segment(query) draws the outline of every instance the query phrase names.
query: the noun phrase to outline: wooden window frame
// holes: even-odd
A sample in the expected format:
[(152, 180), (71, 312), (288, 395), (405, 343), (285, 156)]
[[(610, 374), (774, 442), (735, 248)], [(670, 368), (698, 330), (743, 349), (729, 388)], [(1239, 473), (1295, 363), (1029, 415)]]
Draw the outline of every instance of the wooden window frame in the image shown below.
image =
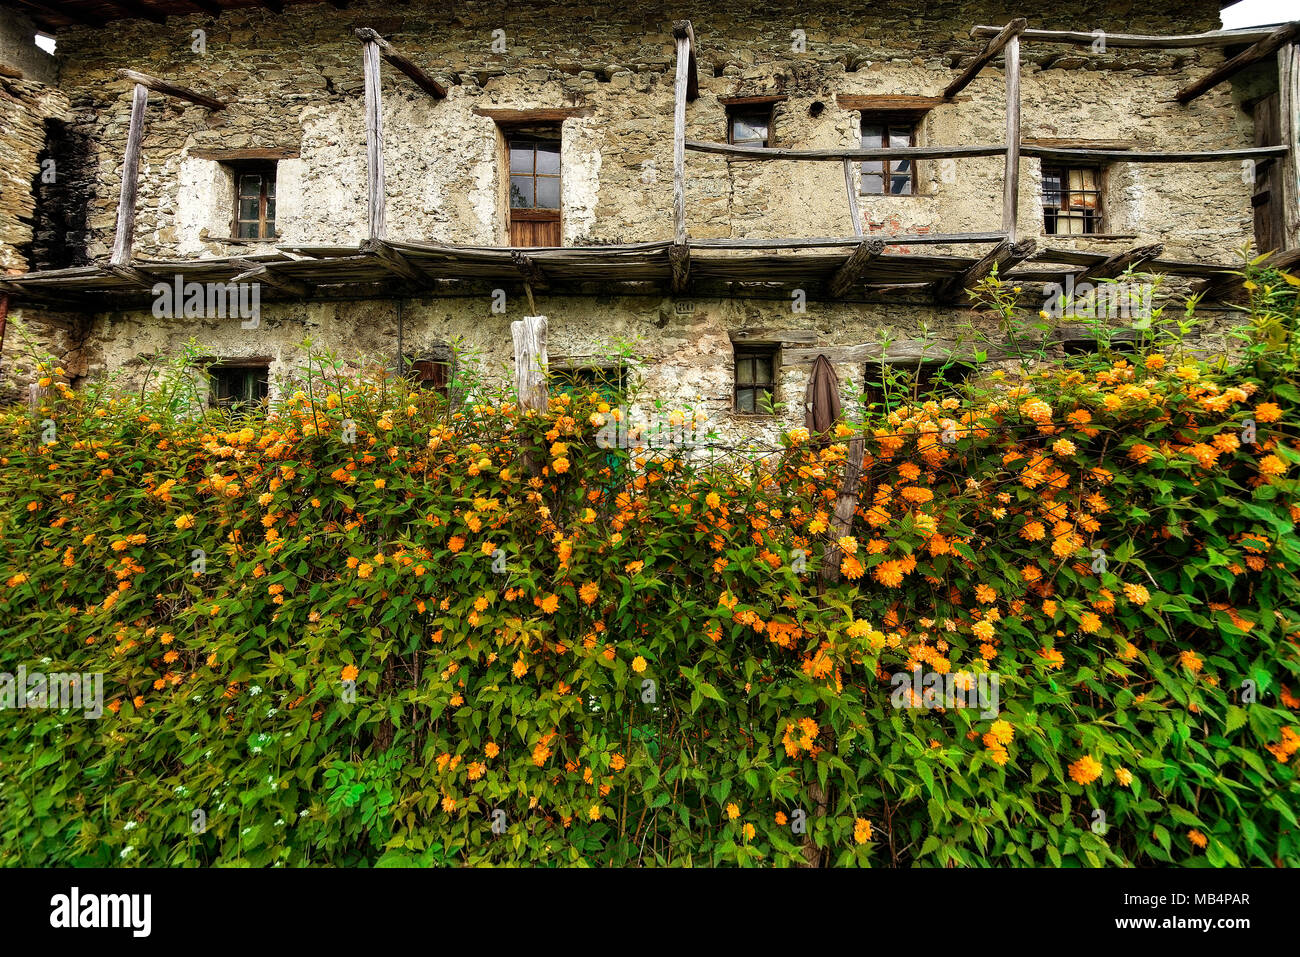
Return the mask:
[[(269, 361), (261, 360), (236, 360), (220, 361), (209, 364), (206, 369), (208, 380), (208, 405), (212, 408), (231, 408), (237, 405), (249, 407), (266, 402), (269, 396)], [(224, 373), (241, 373), (246, 376), (253, 376), (253, 396), (242, 398), (219, 398), (217, 384), (219, 376)], [(245, 388), (244, 393), (248, 395), (249, 390)]]
[[(555, 140), (545, 139), (533, 133), (520, 134), (505, 130), (509, 180), (513, 181), (517, 177), (532, 179), (532, 207), (509, 206), (511, 217), (522, 220), (541, 221), (559, 221), (563, 202), (563, 177), (562, 144), (557, 126)], [(537, 173), (537, 145), (553, 143), (556, 147), (557, 159), (557, 173)], [(559, 190), (555, 208), (537, 206), (537, 183), (539, 179), (556, 180)], [(522, 146), (527, 145), (532, 148), (532, 169), (528, 172), (516, 172), (513, 163), (513, 155), (517, 145)]]
[[(1104, 170), (1101, 166), (1073, 164), (1043, 164), (1041, 168), (1041, 179), (1040, 202), (1043, 212), (1043, 228), (1046, 235), (1063, 236), (1096, 236), (1105, 235)], [(1058, 213), (1080, 210), (1084, 213), (1084, 231), (1079, 233), (1058, 231), (1059, 217), (1049, 229), (1048, 210)], [(1094, 177), (1094, 190), (1070, 190), (1068, 175), (1073, 170), (1091, 172)], [(1047, 183), (1050, 172), (1060, 176), (1059, 205), (1052, 206), (1048, 204)], [(1095, 195), (1095, 203), (1090, 220), (1086, 206), (1074, 207), (1070, 205), (1072, 195), (1090, 195)]]
[[(770, 402), (775, 405), (777, 398), (778, 381), (780, 365), (780, 348), (776, 345), (750, 344), (733, 344), (733, 413), (739, 415), (768, 415), (769, 413), (762, 411), (758, 393), (766, 391)], [(769, 360), (770, 378), (765, 380), (759, 380), (756, 365), (752, 374), (752, 382), (741, 383), (741, 362), (765, 359)], [(747, 391), (753, 391), (753, 410), (742, 410), (741, 405), (740, 394)]]
[[(864, 369), (863, 391), (864, 403), (869, 407), (873, 405), (884, 405), (884, 386), (876, 386), (872, 377), (878, 377), (883, 380), (885, 371), (891, 369), (907, 374), (913, 383), (908, 400), (917, 399), (935, 390), (936, 379), (951, 387), (963, 381), (975, 372), (975, 362), (936, 358), (919, 361), (915, 360), (889, 360), (867, 363)], [(902, 392), (895, 392), (894, 396), (900, 396)]]
[[(727, 143), (731, 145), (757, 145), (762, 148), (770, 148), (774, 145), (775, 108), (780, 99), (756, 98), (752, 100), (742, 98), (725, 104)], [(735, 139), (735, 121), (747, 117), (765, 117), (766, 135), (761, 143), (739, 142)]]
[[(231, 236), (237, 240), (275, 239), (278, 208), (268, 217), (268, 205), (276, 199), (275, 185), (278, 175), (277, 160), (241, 160), (227, 163), (233, 175), (234, 205)], [(258, 195), (258, 216), (255, 220), (241, 219), (241, 200), (245, 198), (241, 188), (242, 177), (255, 173), (262, 177)], [(257, 236), (241, 236), (242, 224), (257, 224)]]
[[(908, 160), (909, 191), (901, 193), (891, 192), (892, 177), (899, 172), (890, 168), (897, 160), (867, 160), (859, 163), (859, 177), (858, 192), (860, 196), (882, 197), (919, 195), (918, 165), (915, 159)], [(909, 146), (917, 146), (921, 127), (925, 114), (911, 111), (861, 110), (860, 114), (859, 131), (860, 148), (866, 126), (880, 126), (882, 131), (880, 148), (889, 148), (890, 127), (908, 126), (909, 130)], [(865, 187), (867, 175), (881, 175), (882, 192), (866, 192)]]

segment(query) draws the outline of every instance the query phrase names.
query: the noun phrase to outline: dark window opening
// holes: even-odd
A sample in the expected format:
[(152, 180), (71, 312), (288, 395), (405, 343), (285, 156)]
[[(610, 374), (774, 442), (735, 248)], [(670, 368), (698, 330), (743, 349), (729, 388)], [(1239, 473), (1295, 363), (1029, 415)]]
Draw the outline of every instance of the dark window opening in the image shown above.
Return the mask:
[(511, 246), (557, 246), (561, 245), (561, 144), (558, 127), (552, 131), (526, 135), (515, 132), (507, 134), (507, 146), (509, 154), (509, 205)]
[(268, 395), (269, 373), (267, 365), (246, 365), (242, 366), (216, 366), (209, 369), (209, 403), (211, 407), (229, 409), (246, 408), (264, 402)]
[(1046, 233), (1054, 235), (1075, 235), (1101, 233), (1102, 211), (1100, 180), (1100, 169), (1089, 167), (1074, 167), (1044, 166), (1042, 170), (1044, 223)]
[(892, 405), (932, 397), (942, 398), (957, 394), (954, 387), (964, 381), (975, 369), (970, 364), (937, 360), (921, 362), (873, 363), (865, 369), (864, 400), (867, 406), (884, 406), (887, 393)]
[(766, 147), (770, 146), (773, 111), (773, 105), (769, 103), (760, 105), (727, 106), (728, 134), (728, 143), (736, 146)]
[(276, 234), (276, 165), (274, 161), (266, 162), (243, 162), (231, 164), (235, 183), (235, 215), (233, 236), (243, 239), (259, 239), (274, 238)]
[(603, 400), (613, 405), (618, 404), (624, 392), (624, 379), (622, 366), (575, 366), (550, 370), (550, 386), (554, 394), (568, 393), (575, 398), (588, 396), (593, 392), (599, 394)]
[[(861, 164), (860, 195), (914, 195), (916, 191), (917, 169), (915, 160), (911, 159), (868, 160)], [(861, 148), (874, 149), (916, 146), (919, 121), (915, 117), (863, 113), (861, 123)]]
[(777, 352), (775, 347), (747, 347), (735, 349), (734, 411), (743, 414), (759, 414), (768, 410), (774, 401), (777, 364)]
[(1105, 342), (1094, 339), (1083, 339), (1065, 340), (1062, 344), (1064, 351), (1067, 355), (1080, 355), (1099, 354), (1105, 351), (1118, 352), (1129, 354), (1137, 354), (1137, 342), (1135, 338), (1126, 337), (1121, 339), (1117, 337)]

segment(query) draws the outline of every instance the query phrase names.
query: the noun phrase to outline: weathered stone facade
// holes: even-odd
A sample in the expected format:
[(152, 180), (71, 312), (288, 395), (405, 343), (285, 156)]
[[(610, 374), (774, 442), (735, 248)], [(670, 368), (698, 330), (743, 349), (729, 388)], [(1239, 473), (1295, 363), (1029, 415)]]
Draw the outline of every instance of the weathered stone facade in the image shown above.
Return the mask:
[[(1024, 11), (981, 0), (888, 7), (808, 0), (798, 3), (737, 3), (718, 10), (678, 4), (518, 3), (295, 5), (279, 16), (257, 7), (168, 19), (165, 25), (130, 19), (59, 34), (60, 91), (29, 92), (16, 127), (20, 156), (4, 159), (5, 216), (12, 184), (31, 186), (45, 115), (71, 119), (62, 135), (75, 159), (38, 220), (66, 241), (39, 243), (0, 222), (0, 263), (38, 268), (106, 259), (112, 240), (130, 107), (129, 84), (114, 77), (120, 67), (137, 69), (222, 98), (230, 105), (219, 113), (157, 95), (151, 97), (143, 146), (135, 251), (140, 259), (246, 255), (258, 245), (231, 243), (230, 173), (207, 151), (260, 148), (286, 150), (276, 169), (280, 245), (347, 245), (366, 239), (366, 155), (359, 25), (379, 31), (450, 88), (446, 100), (434, 100), (385, 65), (383, 106), (389, 235), (394, 239), (491, 246), (509, 244), (502, 137), (491, 109), (574, 108), (562, 127), (562, 237), (567, 246), (672, 238), (673, 19), (691, 17), (699, 49), (699, 98), (687, 107), (687, 138), (726, 141), (725, 97), (783, 95), (774, 112), (773, 144), (802, 148), (857, 146), (860, 113), (839, 106), (840, 96), (938, 94), (983, 42), (968, 37), (974, 23), (1001, 24)], [(702, 407), (722, 421), (731, 419), (733, 339), (746, 337), (782, 344), (796, 360), (783, 362), (778, 396), (789, 412), (758, 426), (774, 429), (799, 419), (808, 363), (797, 349), (893, 339), (959, 339), (974, 317), (958, 308), (811, 301), (803, 314), (783, 294), (699, 299), (680, 313), (662, 294), (606, 296), (538, 294), (537, 309), (550, 317), (552, 357), (607, 357), (616, 340), (634, 340), (645, 393)], [(1029, 45), (1022, 50), (1024, 137), (1124, 142), (1136, 148), (1178, 150), (1244, 147), (1254, 144), (1251, 118), (1238, 105), (1269, 80), (1261, 69), (1182, 107), (1172, 95), (1224, 59), (1222, 48), (1108, 51)], [(237, 321), (160, 320), (145, 312), (99, 314), (89, 326), (76, 374), (143, 367), (195, 336), (211, 356), (269, 358), (272, 377), (293, 370), (308, 335), (318, 347), (394, 361), (398, 338), (395, 300), (266, 304), (259, 329), (242, 329)], [(1250, 190), (1237, 163), (1114, 166), (1103, 171), (1105, 237), (1051, 237), (1051, 245), (1113, 252), (1158, 241), (1172, 258), (1233, 262), (1252, 234)], [(687, 153), (687, 221), (691, 238), (852, 236), (840, 163), (754, 162)], [(997, 231), (1001, 220), (1002, 157), (919, 162), (916, 196), (859, 196), (865, 230), (883, 233)], [(510, 363), (509, 322), (528, 311), (521, 291), (511, 288), (504, 315), (480, 294), (406, 299), (402, 306), (402, 350), (410, 355), (460, 338), (498, 374)], [(1218, 28), (1217, 2), (1090, 3), (1061, 15), (1029, 15), (1033, 27), (1181, 34)], [(1004, 142), (1003, 71), (991, 66), (953, 102), (934, 107), (919, 124), (920, 145)], [(1041, 237), (1039, 161), (1025, 159), (1020, 184), (1022, 235)], [(861, 386), (862, 362), (837, 363), (842, 382)], [(30, 189), (14, 216), (33, 220)], [(22, 365), (6, 340), (6, 372)], [(205, 53), (192, 49), (197, 29), (205, 30)], [(25, 263), (33, 248), (47, 261)]]

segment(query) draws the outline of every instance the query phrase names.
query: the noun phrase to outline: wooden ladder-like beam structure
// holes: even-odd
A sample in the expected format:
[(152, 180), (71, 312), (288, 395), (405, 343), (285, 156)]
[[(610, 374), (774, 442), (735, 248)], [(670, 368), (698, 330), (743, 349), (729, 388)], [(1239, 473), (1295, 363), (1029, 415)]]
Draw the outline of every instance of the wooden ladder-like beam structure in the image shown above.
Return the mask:
[(1018, 243), (1004, 241), (959, 275), (935, 284), (932, 295), (938, 303), (949, 303), (957, 301), (964, 292), (971, 289), (992, 273), (995, 267), (1001, 276), (1033, 255), (1036, 249), (1036, 240), (1028, 239)]
[(947, 86), (943, 92), (942, 97), (945, 101), (950, 101), (976, 77), (983, 68), (995, 58), (1012, 39), (1021, 36), (1028, 26), (1026, 18), (1017, 18), (1008, 23), (997, 35), (993, 37), (961, 75)]
[(1257, 42), (1236, 56), (1225, 62), (1205, 76), (1180, 90), (1175, 98), (1178, 103), (1185, 105), (1234, 75), (1241, 70), (1270, 56), (1281, 47), (1300, 39), (1300, 22), (1292, 22), (1279, 27), (1263, 39)]
[(840, 266), (829, 283), (830, 294), (836, 298), (842, 298), (861, 280), (871, 262), (882, 254), (886, 244), (883, 239), (874, 238), (862, 242)]
[(224, 109), (227, 104), (223, 101), (133, 70), (120, 70), (119, 74), (134, 83), (126, 149), (125, 150), (114, 240), (110, 261), (111, 266), (129, 267), (133, 250), (140, 161), (145, 113), (148, 105), (148, 93), (152, 90), (190, 102), (212, 111)]

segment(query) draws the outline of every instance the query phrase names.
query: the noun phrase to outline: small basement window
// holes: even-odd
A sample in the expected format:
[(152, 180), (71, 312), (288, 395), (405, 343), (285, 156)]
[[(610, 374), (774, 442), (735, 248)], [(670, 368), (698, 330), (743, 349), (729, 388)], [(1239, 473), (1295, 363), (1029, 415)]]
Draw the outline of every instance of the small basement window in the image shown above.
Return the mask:
[(1042, 170), (1043, 188), (1042, 200), (1045, 232), (1052, 235), (1073, 235), (1094, 234), (1102, 232), (1101, 171), (1094, 167), (1043, 166)]
[[(864, 161), (861, 165), (860, 195), (912, 195), (916, 193), (917, 169), (915, 160), (910, 159)], [(915, 116), (864, 112), (861, 119), (860, 147), (864, 149), (874, 149), (916, 146), (919, 121)]]
[(266, 239), (275, 237), (276, 205), (276, 161), (241, 161), (230, 164), (235, 184), (235, 212), (233, 235), (241, 239)]
[(735, 347), (734, 411), (743, 414), (763, 414), (775, 400), (775, 377), (778, 366), (777, 347), (767, 347)]
[(268, 394), (269, 366), (265, 363), (234, 365), (218, 365), (209, 368), (209, 405), (214, 408), (234, 409), (253, 406), (266, 400)]
[(432, 358), (424, 358), (412, 361), (409, 368), (409, 373), (421, 390), (434, 391), (446, 398), (449, 394), (450, 372), (450, 362)]
[(613, 405), (618, 403), (623, 395), (624, 379), (622, 366), (574, 366), (550, 369), (551, 388), (555, 394), (567, 393), (575, 397), (585, 397), (594, 392), (600, 395), (603, 400)]
[(933, 393), (943, 393), (965, 380), (973, 372), (973, 366), (963, 363), (936, 360), (919, 362), (873, 363), (867, 365), (864, 378), (864, 400), (867, 406), (884, 405), (886, 395), (885, 380), (892, 372), (892, 384), (888, 392), (894, 403), (926, 397)]

